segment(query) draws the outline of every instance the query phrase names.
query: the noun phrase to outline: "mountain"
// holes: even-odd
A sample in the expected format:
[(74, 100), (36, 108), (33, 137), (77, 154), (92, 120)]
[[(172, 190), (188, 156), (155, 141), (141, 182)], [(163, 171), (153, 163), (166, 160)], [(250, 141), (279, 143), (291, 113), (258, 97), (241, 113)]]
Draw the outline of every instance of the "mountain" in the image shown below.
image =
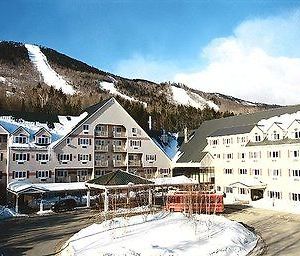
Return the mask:
[(51, 114), (77, 115), (85, 108), (102, 100), (114, 95), (129, 112), (143, 127), (147, 127), (147, 119), (150, 114), (153, 120), (153, 125), (155, 129), (181, 130), (186, 126), (191, 129), (196, 128), (202, 121), (232, 114), (245, 113), (276, 107), (275, 105), (270, 105), (250, 102), (217, 93), (207, 93), (190, 88), (184, 85), (167, 82), (158, 84), (150, 81), (139, 79), (128, 79), (103, 71), (49, 48), (34, 45), (2, 41), (0, 45), (0, 110), (7, 111), (37, 112)]

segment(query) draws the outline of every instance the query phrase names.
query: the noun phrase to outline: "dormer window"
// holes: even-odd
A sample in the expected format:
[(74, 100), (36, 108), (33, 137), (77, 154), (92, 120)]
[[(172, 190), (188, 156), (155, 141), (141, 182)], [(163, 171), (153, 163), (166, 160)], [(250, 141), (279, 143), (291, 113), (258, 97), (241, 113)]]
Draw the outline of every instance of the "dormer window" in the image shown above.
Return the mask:
[(28, 143), (28, 139), (27, 135), (20, 133), (19, 135), (14, 137), (14, 143), (17, 143), (24, 144)]
[(36, 138), (36, 144), (41, 145), (46, 145), (50, 144), (50, 137), (45, 135), (42, 135)]
[(295, 139), (299, 139), (300, 137), (300, 131), (295, 131)]
[(273, 133), (273, 140), (279, 140), (280, 138), (279, 132), (278, 134), (275, 130)]
[(83, 127), (83, 133), (86, 134), (89, 132), (89, 125), (88, 124), (84, 124)]
[(255, 140), (256, 142), (260, 142), (261, 140), (261, 136), (259, 134), (255, 134)]

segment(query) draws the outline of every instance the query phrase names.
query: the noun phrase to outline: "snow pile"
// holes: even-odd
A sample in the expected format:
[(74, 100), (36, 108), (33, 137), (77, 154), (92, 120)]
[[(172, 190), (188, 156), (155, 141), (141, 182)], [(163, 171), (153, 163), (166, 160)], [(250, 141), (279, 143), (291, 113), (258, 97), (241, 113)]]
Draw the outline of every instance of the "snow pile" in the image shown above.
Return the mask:
[(204, 99), (204, 98), (197, 94), (192, 92), (187, 92), (185, 89), (176, 87), (177, 86), (171, 86), (172, 93), (173, 95), (173, 99), (177, 104), (186, 105), (201, 109), (201, 110), (207, 107), (214, 109), (216, 111), (220, 110), (219, 109), (219, 105), (218, 107), (214, 102), (207, 100)]
[(167, 177), (161, 178), (151, 179), (151, 181), (155, 182), (156, 185), (168, 185), (185, 184), (198, 184), (198, 182), (197, 181), (187, 177), (183, 175), (179, 176), (171, 177)]
[(58, 116), (59, 121), (60, 122), (55, 124), (55, 129), (54, 127), (55, 132), (63, 136), (70, 132), (77, 124), (85, 118), (88, 114), (87, 112), (83, 112), (80, 116)]
[(260, 127), (265, 133), (275, 122), (279, 123), (279, 126), (285, 130), (291, 125), (293, 121), (298, 120), (300, 120), (300, 111), (290, 114), (284, 114), (279, 116), (275, 116), (268, 119), (263, 119), (258, 122), (258, 125), (260, 125)]
[(100, 82), (100, 87), (105, 90), (109, 91), (112, 94), (117, 95), (127, 100), (132, 101), (139, 102), (144, 105), (145, 109), (147, 107), (147, 103), (143, 102), (121, 93), (117, 90), (114, 84), (115, 83), (105, 82)]
[(0, 77), (0, 82), (3, 82), (3, 84), (6, 80), (7, 79), (1, 76)]
[(41, 74), (44, 80), (44, 82), (50, 86), (52, 86), (57, 89), (57, 90), (62, 89), (63, 92), (67, 94), (72, 94), (76, 93), (72, 86), (67, 83), (64, 79), (51, 68), (49, 64), (45, 55), (43, 54), (38, 46), (27, 44), (25, 44), (26, 49), (27, 48), (29, 56), (30, 59), (37, 69)]
[(4, 206), (1, 206), (0, 204), (0, 220), (3, 219), (4, 219), (20, 216), (28, 216), (24, 214), (19, 214), (17, 213), (13, 210)]
[(76, 234), (66, 243), (62, 253), (63, 256), (70, 255), (108, 255), (112, 256), (123, 255), (135, 255), (146, 256), (167, 255), (171, 256), (199, 255), (200, 251), (201, 256), (210, 255), (221, 256), (237, 255), (241, 256), (246, 255), (254, 248), (257, 242), (257, 237), (242, 225), (236, 222), (232, 221), (220, 216), (206, 215), (194, 215), (191, 219), (181, 213), (165, 213), (161, 212), (153, 215), (140, 215), (128, 218), (117, 218), (106, 221), (100, 224), (94, 224), (82, 230)]

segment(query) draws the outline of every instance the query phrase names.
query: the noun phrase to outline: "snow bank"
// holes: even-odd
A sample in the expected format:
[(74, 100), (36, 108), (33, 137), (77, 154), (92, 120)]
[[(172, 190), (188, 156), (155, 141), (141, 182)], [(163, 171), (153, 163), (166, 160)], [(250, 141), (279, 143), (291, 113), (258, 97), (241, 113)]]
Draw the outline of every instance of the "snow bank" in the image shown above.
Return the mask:
[(172, 93), (173, 95), (173, 99), (177, 104), (186, 105), (201, 109), (201, 110), (207, 107), (211, 108), (217, 111), (219, 110), (219, 106), (218, 106), (213, 102), (205, 99), (199, 95), (195, 93), (191, 92), (188, 93), (185, 89), (176, 87), (177, 86), (171, 86)]
[(105, 82), (100, 82), (100, 87), (103, 89), (108, 91), (112, 94), (117, 95), (127, 100), (132, 101), (139, 102), (144, 105), (145, 109), (147, 107), (147, 103), (143, 102), (121, 93), (118, 91), (113, 83)]
[(62, 89), (63, 92), (67, 94), (72, 94), (76, 93), (72, 86), (67, 83), (63, 78), (52, 69), (48, 62), (46, 57), (42, 52), (38, 46), (27, 44), (25, 44), (26, 49), (27, 48), (29, 56), (30, 59), (37, 69), (41, 74), (44, 80), (44, 82), (50, 86), (52, 86), (57, 89), (57, 90)]
[(96, 255), (108, 255), (112, 256), (123, 255), (135, 255), (146, 256), (167, 255), (171, 256), (183, 255), (199, 255), (200, 251), (201, 256), (210, 255), (221, 256), (237, 255), (241, 256), (246, 255), (254, 248), (257, 242), (257, 237), (242, 225), (236, 222), (232, 221), (220, 216), (206, 215), (194, 215), (191, 219), (181, 213), (169, 213), (162, 212), (152, 215), (140, 215), (128, 218), (117, 218), (106, 221), (100, 224), (94, 224), (82, 230), (76, 234), (66, 243), (62, 253), (63, 256), (72, 255), (87, 255), (91, 256)]
[(11, 218), (19, 216), (28, 216), (24, 214), (19, 214), (17, 213), (13, 210), (4, 206), (1, 206), (0, 204), (0, 220), (3, 219)]

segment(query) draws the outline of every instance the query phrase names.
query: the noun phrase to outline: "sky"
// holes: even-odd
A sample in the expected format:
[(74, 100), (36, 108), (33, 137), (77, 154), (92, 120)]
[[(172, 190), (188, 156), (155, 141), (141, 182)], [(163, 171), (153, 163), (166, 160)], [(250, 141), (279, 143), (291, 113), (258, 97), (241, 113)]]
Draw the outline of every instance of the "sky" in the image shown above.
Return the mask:
[(282, 0), (209, 0), (205, 1), (187, 0), (84, 0), (0, 0), (0, 40), (9, 40), (46, 46), (85, 62), (102, 70), (130, 78), (141, 78), (157, 82), (170, 81), (183, 83), (193, 88), (208, 92), (217, 92), (252, 101), (283, 105), (300, 103), (300, 25), (300, 1)]

